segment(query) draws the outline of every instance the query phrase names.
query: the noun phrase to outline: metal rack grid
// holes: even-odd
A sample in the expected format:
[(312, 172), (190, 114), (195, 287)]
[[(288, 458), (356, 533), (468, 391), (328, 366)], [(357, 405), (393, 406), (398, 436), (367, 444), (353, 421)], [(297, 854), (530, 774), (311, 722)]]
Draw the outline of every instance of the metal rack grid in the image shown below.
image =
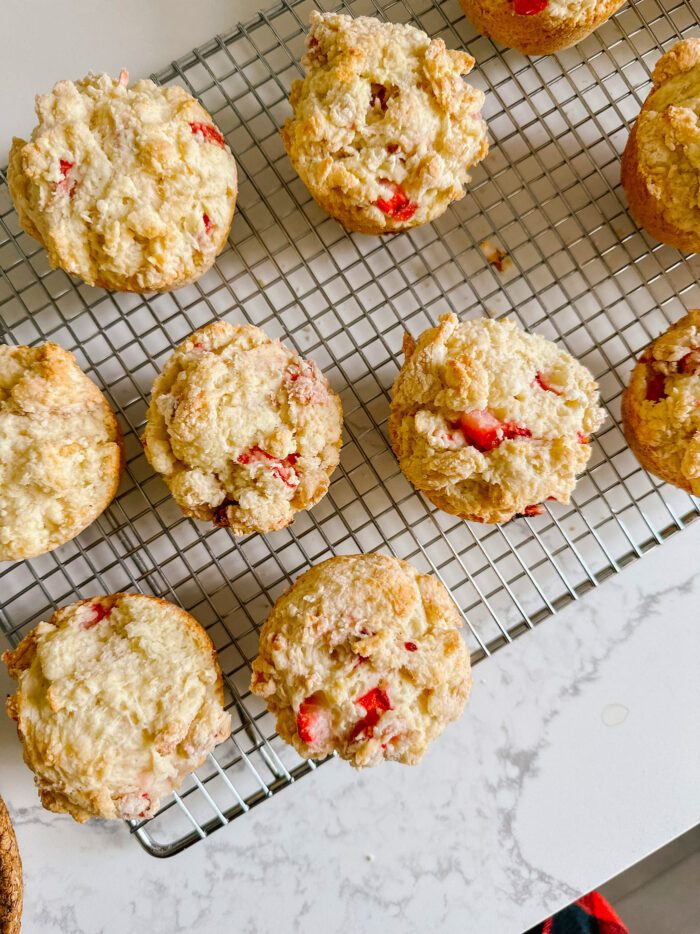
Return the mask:
[[(110, 508), (78, 538), (45, 556), (0, 569), (0, 627), (13, 643), (59, 605), (100, 593), (135, 589), (180, 603), (205, 626), (219, 651), (234, 727), (232, 735), (151, 821), (132, 824), (135, 836), (152, 855), (169, 856), (216, 830), (315, 767), (280, 741), (262, 702), (248, 693), (249, 666), (256, 653), (258, 630), (272, 603), (306, 567), (333, 554), (378, 550), (393, 553), (442, 578), (466, 616), (466, 635), (474, 662), (497, 650), (700, 515), (699, 502), (645, 474), (626, 446), (619, 427), (620, 394), (639, 350), (700, 298), (695, 293), (697, 260), (647, 238), (630, 219), (619, 184), (619, 155), (649, 85), (649, 73), (660, 52), (697, 24), (697, 3), (643, 0), (627, 7), (573, 50), (530, 60), (477, 35), (454, 0), (348, 0), (344, 3), (291, 0), (184, 57), (155, 79), (182, 84), (202, 101), (226, 136), (240, 167), (240, 195), (228, 245), (209, 274), (175, 293), (146, 297), (92, 289), (49, 267), (44, 250), (21, 231), (0, 173), (0, 340), (17, 344), (54, 340), (74, 352), (81, 365), (104, 390), (124, 428), (128, 471)], [(468, 80), (485, 90), (492, 151), (474, 172), (470, 193), (434, 223), (384, 239), (347, 234), (316, 206), (286, 159), (278, 129), (288, 113), (287, 93), (300, 68), (309, 10), (316, 6), (412, 22), (455, 47), (466, 47), (479, 63)], [(500, 526), (469, 525), (429, 506), (403, 478), (387, 441), (388, 394), (398, 365), (403, 328), (417, 334), (449, 309), (463, 316), (514, 314), (522, 326), (560, 342), (594, 372), (611, 417), (593, 443), (593, 456), (569, 507), (549, 503), (545, 515)], [(139, 441), (152, 380), (177, 342), (215, 317), (256, 324), (317, 361), (343, 399), (346, 444), (327, 497), (283, 532), (235, 540), (228, 532), (185, 519), (147, 463)], [(479, 246), (484, 239), (506, 251), (512, 263), (502, 275), (488, 264)]]

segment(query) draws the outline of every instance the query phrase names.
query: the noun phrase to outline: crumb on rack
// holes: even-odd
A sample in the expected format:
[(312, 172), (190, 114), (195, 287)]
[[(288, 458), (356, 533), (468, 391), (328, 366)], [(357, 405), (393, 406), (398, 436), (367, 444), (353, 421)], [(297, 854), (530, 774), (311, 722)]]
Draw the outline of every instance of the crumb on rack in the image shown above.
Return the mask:
[(498, 271), (502, 273), (507, 270), (512, 263), (510, 256), (505, 251), (493, 246), (488, 239), (480, 243), (480, 248), (489, 264), (493, 265)]

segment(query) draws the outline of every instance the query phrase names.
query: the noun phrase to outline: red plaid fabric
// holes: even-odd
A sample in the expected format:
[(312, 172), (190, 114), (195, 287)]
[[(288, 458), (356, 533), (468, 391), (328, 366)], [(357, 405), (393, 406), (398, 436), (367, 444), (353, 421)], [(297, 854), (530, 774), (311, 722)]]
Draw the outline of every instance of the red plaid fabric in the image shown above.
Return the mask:
[(628, 930), (609, 903), (598, 892), (593, 892), (580, 898), (576, 902), (540, 924), (529, 930), (526, 934), (629, 934)]

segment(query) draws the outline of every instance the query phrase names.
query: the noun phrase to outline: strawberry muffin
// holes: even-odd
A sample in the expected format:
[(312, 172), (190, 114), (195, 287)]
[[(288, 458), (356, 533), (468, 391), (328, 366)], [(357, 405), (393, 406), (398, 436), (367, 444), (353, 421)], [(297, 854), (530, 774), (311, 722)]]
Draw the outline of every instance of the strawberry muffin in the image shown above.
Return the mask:
[(524, 333), (513, 321), (482, 319), (460, 322), (454, 313), (441, 317), (439, 327), (427, 329), (415, 342), (407, 333), (404, 338), (404, 363), (394, 383), (389, 426), (393, 447), (405, 476), (437, 507), (467, 520), (495, 523), (505, 522), (517, 515), (539, 515), (546, 499), (568, 503), (577, 478), (590, 457), (590, 437), (606, 418), (598, 402), (597, 386), (587, 369), (544, 337)]
[(486, 125), (480, 114), (485, 95), (460, 79), (473, 68), (474, 59), (465, 52), (447, 50), (442, 39), (432, 39), (412, 26), (381, 22), (375, 18), (315, 12), (310, 13), (310, 29), (304, 63), (306, 78), (292, 84), (290, 102), (294, 112), (281, 133), (292, 164), (318, 204), (349, 230), (370, 234), (394, 233), (440, 217), (451, 202), (464, 196), (470, 168), (487, 155)]
[(687, 252), (700, 252), (700, 164), (698, 160), (698, 147), (700, 143), (700, 39), (686, 39), (678, 43), (658, 61), (652, 74), (653, 86), (630, 133), (622, 158), (621, 182), (626, 191), (631, 213), (645, 230), (660, 241)]
[(341, 443), (342, 413), (341, 402), (313, 361), (302, 359), (277, 340), (270, 340), (259, 328), (217, 321), (196, 332), (177, 349), (155, 381), (143, 441), (146, 455), (153, 467), (161, 473), (185, 515), (229, 528), (236, 535), (277, 530), (291, 523), (297, 511), (310, 508), (326, 493), (331, 473), (338, 464)]
[(75, 537), (101, 514), (116, 494), (124, 462), (122, 433), (106, 398), (77, 365), (72, 354), (52, 342), (35, 347), (0, 345), (0, 561), (27, 559), (51, 550)]
[(277, 716), (277, 732), (305, 758), (320, 758), (335, 752), (356, 767), (373, 766), (388, 760), (414, 765), (421, 759), (429, 743), (461, 715), (471, 688), (469, 652), (457, 629), (462, 626), (460, 615), (444, 586), (434, 577), (420, 574), (409, 563), (379, 554), (334, 557), (305, 572), (274, 605), (261, 633), (259, 656), (253, 663), (251, 690), (265, 699), (270, 711)]
[(230, 733), (231, 717), (224, 709), (222, 677), (212, 643), (203, 628), (184, 610), (160, 599), (139, 594), (120, 593), (93, 598), (64, 607), (28, 634), (15, 650), (3, 654), (10, 676), (18, 682), (17, 692), (7, 699), (7, 714), (16, 721), (26, 763), (32, 771), (43, 807), (83, 822), (92, 817), (132, 819), (148, 818), (157, 812), (161, 799), (179, 786)]
[(505, 45), (532, 56), (557, 52), (575, 45), (604, 23), (622, 4), (625, 0), (579, 0), (575, 4), (569, 0), (459, 0), (467, 17), (482, 35), (492, 38)]
[(624, 432), (631, 449), (645, 468), (663, 480), (700, 497), (700, 309), (691, 311), (646, 348), (635, 367), (622, 398), (622, 415)]
[(237, 175), (234, 157), (206, 111), (181, 87), (160, 88), (147, 79), (128, 87), (128, 73), (123, 70), (118, 80), (90, 73), (83, 81), (59, 81), (50, 94), (36, 96), (37, 124), (29, 142), (15, 137), (11, 151), (7, 181), (22, 227), (48, 250), (50, 262), (91, 285), (122, 291), (145, 292), (171, 290), (193, 281), (210, 268), (227, 239), (236, 200)]
[(21, 860), (13, 827), (7, 808), (0, 796), (0, 934), (19, 934), (20, 930), (23, 901), (23, 877)]

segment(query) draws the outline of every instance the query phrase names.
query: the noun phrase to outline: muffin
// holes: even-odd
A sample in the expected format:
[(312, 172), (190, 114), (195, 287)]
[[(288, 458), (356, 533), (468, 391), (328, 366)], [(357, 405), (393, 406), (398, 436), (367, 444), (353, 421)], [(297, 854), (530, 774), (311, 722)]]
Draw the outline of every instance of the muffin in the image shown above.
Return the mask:
[(289, 524), (299, 510), (311, 508), (327, 491), (331, 473), (338, 464), (341, 443), (342, 413), (341, 402), (313, 361), (303, 359), (276, 340), (270, 340), (261, 329), (217, 321), (192, 334), (173, 354), (154, 383), (143, 442), (148, 461), (161, 474), (185, 515), (228, 528), (236, 535), (277, 530)]
[(460, 322), (454, 313), (441, 317), (439, 326), (423, 331), (416, 343), (407, 333), (404, 338), (404, 363), (394, 382), (389, 427), (393, 448), (405, 476), (436, 506), (461, 518), (479, 522), (500, 523), (519, 515), (536, 515), (545, 510), (541, 504), (548, 499), (567, 504), (577, 478), (590, 457), (590, 438), (606, 417), (598, 402), (597, 386), (588, 370), (556, 345), (540, 336), (524, 333), (513, 321), (481, 319)]
[(91, 285), (121, 291), (146, 292), (172, 290), (193, 281), (209, 269), (226, 242), (236, 201), (237, 176), (234, 158), (208, 113), (181, 87), (158, 88), (151, 80), (140, 80), (129, 89), (127, 72), (123, 70), (118, 80), (90, 73), (83, 81), (59, 81), (50, 94), (36, 96), (37, 124), (29, 142), (15, 137), (11, 150), (7, 181), (23, 229), (47, 249), (50, 262)]
[(0, 934), (19, 934), (20, 928), (23, 903), (23, 887), (22, 866), (16, 839), (10, 818), (4, 802), (0, 796)]
[(630, 210), (640, 226), (657, 239), (681, 250), (691, 252), (700, 251), (700, 169), (697, 157), (700, 129), (697, 124), (700, 113), (700, 39), (687, 39), (679, 42), (657, 62), (652, 74), (653, 86), (630, 133), (622, 158), (621, 182), (627, 194)]
[(259, 656), (253, 663), (251, 691), (265, 699), (269, 710), (277, 716), (277, 733), (305, 758), (319, 758), (335, 752), (356, 767), (373, 766), (387, 759), (413, 765), (421, 759), (429, 743), (462, 714), (471, 686), (469, 653), (458, 631), (462, 620), (445, 587), (433, 576), (419, 574), (408, 562), (376, 554), (334, 557), (306, 571), (276, 602), (261, 632)]
[(47, 552), (75, 537), (101, 514), (115, 496), (124, 464), (122, 434), (113, 412), (103, 395), (77, 365), (73, 355), (54, 343), (46, 343), (36, 347), (0, 345), (0, 561), (25, 559)]
[(465, 52), (447, 50), (442, 39), (433, 39), (411, 26), (313, 11), (310, 15), (310, 30), (304, 63), (306, 78), (293, 83), (289, 102), (294, 110), (281, 132), (291, 162), (319, 206), (350, 230), (368, 234), (392, 233), (439, 218), (451, 202), (462, 197), (470, 180), (467, 170), (487, 155), (486, 124), (480, 115), (485, 95), (462, 81), (460, 76), (469, 72), (475, 61)]
[(700, 309), (691, 311), (647, 347), (634, 368), (622, 398), (622, 416), (624, 433), (630, 447), (644, 467), (661, 479), (700, 497)]
[(562, 0), (459, 0), (464, 13), (482, 35), (493, 39), (526, 55), (538, 55), (552, 53), (575, 45), (604, 23), (622, 4), (625, 0), (587, 0), (573, 5)]
[(26, 763), (35, 774), (35, 782), (43, 806), (49, 810), (69, 814), (82, 823), (91, 817), (137, 819), (151, 817), (158, 809), (161, 798), (178, 787), (230, 733), (230, 716), (223, 708), (222, 679), (215, 652), (207, 634), (189, 614), (164, 600), (139, 594), (118, 593), (84, 600), (58, 610), (48, 622), (42, 622), (13, 650), (2, 655), (11, 677), (18, 681), (17, 692), (7, 700), (8, 715), (16, 721)]

